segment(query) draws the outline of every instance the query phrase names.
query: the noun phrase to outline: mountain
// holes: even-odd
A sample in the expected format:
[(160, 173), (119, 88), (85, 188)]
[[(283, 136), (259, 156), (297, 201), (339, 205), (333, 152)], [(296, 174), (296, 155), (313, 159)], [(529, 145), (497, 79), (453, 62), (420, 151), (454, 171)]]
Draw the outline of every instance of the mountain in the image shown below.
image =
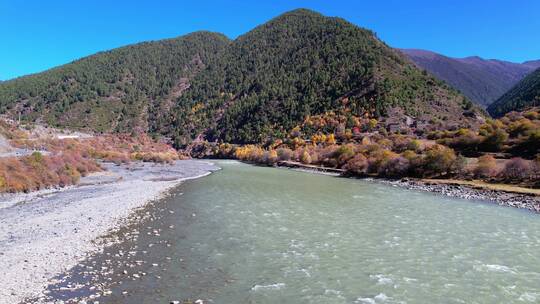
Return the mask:
[(55, 126), (66, 126), (74, 128), (86, 128), (98, 131), (125, 131), (134, 128), (145, 129), (156, 128), (153, 124), (158, 121), (160, 116), (171, 107), (171, 102), (189, 86), (189, 79), (207, 66), (213, 64), (217, 54), (231, 42), (224, 35), (207, 32), (197, 32), (179, 38), (150, 42), (146, 42), (99, 53), (41, 73), (3, 82), (0, 86), (0, 112), (7, 113), (15, 117), (20, 113), (25, 120), (42, 121)]
[(178, 147), (197, 138), (239, 143), (252, 143), (282, 136), (308, 116), (333, 111), (344, 111), (356, 116), (382, 117), (392, 108), (401, 108), (406, 115), (465, 124), (471, 115), (463, 115), (474, 109), (469, 100), (442, 82), (420, 70), (402, 55), (379, 40), (371, 31), (360, 28), (340, 18), (327, 17), (308, 10), (301, 9), (286, 13), (231, 41), (219, 34), (203, 32), (169, 40), (138, 44), (98, 54), (46, 72), (9, 81), (0, 86), (1, 111), (14, 115), (20, 112), (27, 120), (43, 120), (54, 125), (105, 131), (112, 130), (123, 131), (137, 129), (174, 137)]
[(510, 90), (489, 106), (487, 110), (493, 117), (499, 117), (511, 111), (518, 111), (535, 106), (540, 106), (540, 67), (521, 81)]
[(432, 117), (457, 121), (463, 119), (463, 109), (470, 106), (468, 100), (441, 82), (419, 70), (404, 57), (380, 41), (371, 31), (360, 28), (340, 18), (331, 18), (306, 10), (296, 10), (278, 17), (237, 38), (220, 57), (219, 64), (200, 73), (193, 80), (191, 89), (179, 98), (176, 125), (176, 137), (186, 142), (200, 134), (208, 139), (242, 143), (259, 142), (274, 137), (281, 137), (307, 116), (332, 111), (345, 110), (355, 115), (383, 116), (390, 107), (402, 107), (408, 115), (418, 117), (425, 114)]
[(498, 60), (487, 60), (476, 56), (463, 58), (452, 58), (429, 51), (413, 49), (403, 49), (400, 51), (405, 54), (416, 64), (457, 89), (476, 103), (484, 107), (486, 107), (504, 94), (526, 76), (540, 66), (540, 60), (536, 61), (529, 61), (521, 64)]
[(522, 64), (530, 67), (534, 69), (535, 70), (539, 68), (540, 68), (540, 60), (534, 60), (530, 61), (526, 61), (522, 63)]

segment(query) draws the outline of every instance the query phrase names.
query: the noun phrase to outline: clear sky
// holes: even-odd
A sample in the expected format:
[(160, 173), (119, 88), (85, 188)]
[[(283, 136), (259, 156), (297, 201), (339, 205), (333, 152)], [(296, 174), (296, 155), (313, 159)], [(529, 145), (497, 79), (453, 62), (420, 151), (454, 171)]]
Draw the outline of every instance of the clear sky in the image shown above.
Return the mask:
[(211, 1), (195, 0), (147, 0), (86, 0), (0, 0), (0, 81), (40, 71), (104, 50), (142, 41), (174, 37), (198, 30), (218, 31), (233, 38), (281, 13), (297, 8), (309, 8), (330, 16), (342, 17), (358, 25), (375, 31), (381, 39), (392, 47), (429, 49), (452, 57), (478, 56), (519, 62), (540, 58), (540, 0), (406, 0), (350, 1), (330, 0), (258, 0), (254, 1), (222, 0)]

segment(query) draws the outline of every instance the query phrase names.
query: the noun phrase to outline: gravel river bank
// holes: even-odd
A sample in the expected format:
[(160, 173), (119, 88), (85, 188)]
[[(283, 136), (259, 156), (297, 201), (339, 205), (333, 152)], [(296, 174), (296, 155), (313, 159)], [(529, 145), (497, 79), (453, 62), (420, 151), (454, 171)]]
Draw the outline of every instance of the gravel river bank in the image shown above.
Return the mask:
[(396, 186), (412, 190), (417, 190), (438, 193), (446, 196), (460, 198), (470, 200), (480, 200), (498, 204), (499, 206), (511, 207), (528, 210), (536, 213), (540, 213), (540, 197), (535, 195), (526, 194), (486, 189), (474, 188), (469, 186), (452, 184), (426, 182), (421, 180), (405, 179), (400, 180), (376, 180), (379, 182)]
[(207, 175), (219, 168), (206, 161), (185, 160), (176, 162), (172, 165), (163, 165), (147, 163), (136, 163), (120, 166), (103, 164), (108, 170), (82, 178), (79, 185), (61, 189), (40, 191), (30, 194), (0, 195), (0, 268), (2, 272), (0, 279), (0, 303), (18, 303), (29, 297), (35, 297), (42, 293), (53, 277), (73, 267), (80, 261), (91, 255), (101, 251), (112, 240), (99, 240), (99, 237), (125, 225), (130, 214), (152, 201), (166, 196), (168, 191), (187, 179), (193, 179)]

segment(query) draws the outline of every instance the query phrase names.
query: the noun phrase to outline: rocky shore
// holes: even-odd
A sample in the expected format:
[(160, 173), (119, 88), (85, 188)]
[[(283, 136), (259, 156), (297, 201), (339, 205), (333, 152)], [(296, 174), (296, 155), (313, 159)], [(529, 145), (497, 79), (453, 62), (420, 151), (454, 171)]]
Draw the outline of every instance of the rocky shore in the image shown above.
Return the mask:
[[(504, 191), (476, 188), (470, 186), (462, 185), (439, 183), (432, 183), (423, 181), (419, 179), (408, 179), (392, 180), (381, 178), (359, 178), (362, 179), (378, 182), (413, 190), (433, 192), (452, 197), (473, 200), (481, 200), (491, 202), (503, 206), (512, 207), (529, 210), (540, 214), (540, 196), (531, 195)], [(292, 167), (288, 165), (282, 165), (281, 168), (311, 173), (338, 176), (339, 174), (325, 172), (320, 170), (311, 169), (306, 167)]]
[(105, 164), (107, 171), (83, 178), (78, 186), (40, 192), (29, 195), (0, 195), (0, 264), (3, 273), (0, 277), (0, 303), (19, 303), (28, 298), (33, 298), (40, 295), (53, 277), (71, 268), (86, 257), (102, 250), (107, 244), (96, 240), (110, 231), (125, 225), (129, 215), (153, 201), (165, 196), (168, 191), (185, 180), (201, 177), (219, 169), (208, 161), (178, 161), (173, 165), (162, 165), (147, 163), (135, 163), (123, 166)]
[(439, 193), (443, 195), (465, 199), (478, 200), (482, 200), (492, 202), (502, 206), (512, 207), (529, 210), (540, 214), (540, 197), (538, 196), (516, 193), (485, 189), (479, 189), (468, 186), (451, 184), (425, 182), (425, 181), (413, 179), (390, 180), (376, 179), (380, 182), (397, 186), (412, 190), (418, 190)]

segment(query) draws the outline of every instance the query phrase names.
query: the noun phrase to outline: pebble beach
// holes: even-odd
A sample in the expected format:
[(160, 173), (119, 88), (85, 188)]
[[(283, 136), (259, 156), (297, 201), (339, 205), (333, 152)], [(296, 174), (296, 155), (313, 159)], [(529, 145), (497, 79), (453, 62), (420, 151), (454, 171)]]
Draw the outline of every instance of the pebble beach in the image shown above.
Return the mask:
[(82, 178), (79, 185), (58, 189), (51, 189), (28, 194), (9, 194), (0, 196), (0, 267), (3, 273), (0, 277), (0, 303), (20, 303), (27, 299), (39, 296), (54, 277), (72, 267), (85, 258), (101, 250), (109, 244), (98, 240), (101, 236), (126, 224), (127, 219), (134, 211), (143, 207), (150, 202), (162, 198), (173, 188), (185, 180), (203, 177), (220, 168), (207, 161), (181, 160), (169, 165), (146, 163), (135, 163), (124, 165), (102, 164), (107, 170)]

